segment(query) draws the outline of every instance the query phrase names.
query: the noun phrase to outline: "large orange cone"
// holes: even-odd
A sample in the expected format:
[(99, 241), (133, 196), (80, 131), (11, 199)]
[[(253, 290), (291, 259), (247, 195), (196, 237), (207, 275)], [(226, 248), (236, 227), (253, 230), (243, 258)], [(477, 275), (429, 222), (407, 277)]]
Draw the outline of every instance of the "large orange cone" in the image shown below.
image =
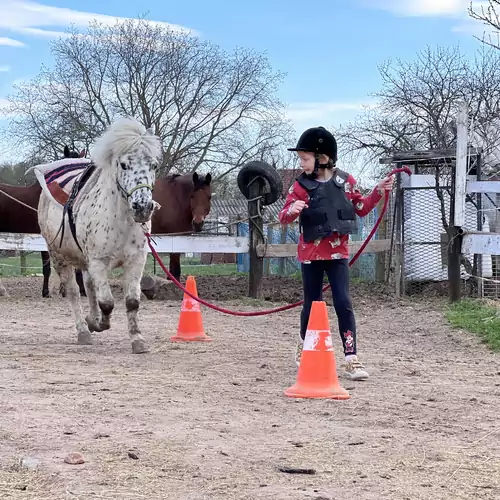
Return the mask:
[[(205, 334), (201, 312), (200, 303), (191, 297), (185, 292), (181, 306), (181, 311), (178, 324), (177, 333), (169, 339), (172, 341), (211, 341), (212, 339)], [(186, 289), (198, 298), (196, 282), (194, 276), (187, 276)]]
[(300, 398), (327, 398), (341, 400), (350, 399), (349, 393), (340, 386), (336, 371), (336, 363), (325, 301), (313, 301), (311, 310), (300, 363), (295, 384), (284, 391), (285, 396)]

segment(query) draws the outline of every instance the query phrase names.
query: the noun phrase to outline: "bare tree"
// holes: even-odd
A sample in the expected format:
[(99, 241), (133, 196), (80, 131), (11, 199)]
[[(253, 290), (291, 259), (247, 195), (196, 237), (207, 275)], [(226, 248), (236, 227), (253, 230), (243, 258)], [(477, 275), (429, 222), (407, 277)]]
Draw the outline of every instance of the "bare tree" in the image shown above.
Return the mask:
[(483, 43), (497, 49), (500, 49), (500, 40), (499, 36), (500, 30), (500, 0), (489, 0), (486, 2), (477, 2), (477, 8), (475, 8), (474, 2), (471, 2), (468, 9), (469, 16), (473, 19), (479, 21), (484, 24), (487, 29), (483, 34), (483, 38), (475, 37)]
[[(379, 176), (382, 172), (377, 160), (380, 156), (413, 150), (446, 149), (455, 148), (457, 135), (456, 119), (459, 103), (464, 100), (469, 106), (469, 142), (474, 146), (480, 146), (485, 149), (483, 171), (498, 172), (500, 153), (500, 53), (483, 44), (473, 60), (466, 59), (457, 48), (439, 48), (432, 50), (428, 48), (417, 55), (414, 61), (388, 61), (379, 67), (383, 87), (374, 96), (378, 104), (360, 115), (358, 119), (337, 131), (342, 147), (357, 159), (373, 165), (373, 174)], [(437, 163), (427, 172), (436, 175), (436, 195), (439, 201), (443, 229), (449, 234), (448, 201), (442, 188), (443, 177), (449, 175), (450, 170), (442, 161)], [(462, 263), (468, 272), (473, 274), (472, 264), (463, 256)]]
[(398, 151), (452, 148), (456, 143), (456, 117), (459, 102), (465, 100), (470, 108), (471, 142), (484, 147), (486, 151), (486, 167), (496, 168), (498, 161), (488, 154), (500, 146), (499, 133), (492, 133), (492, 128), (496, 129), (500, 115), (500, 53), (482, 46), (472, 61), (467, 60), (457, 48), (447, 48), (427, 49), (418, 54), (414, 61), (408, 62), (398, 60), (386, 62), (379, 67), (382, 83), (381, 90), (372, 95), (377, 99), (377, 105), (367, 110), (353, 122), (338, 130), (339, 141), (346, 152), (369, 164), (380, 157)]
[(43, 67), (39, 75), (30, 82), (17, 85), (6, 109), (10, 117), (9, 130), (11, 139), (27, 145), (41, 154), (51, 154), (67, 143), (88, 148), (106, 126), (121, 115), (134, 116), (160, 136), (164, 146), (163, 171), (196, 171), (200, 166), (220, 173), (240, 165), (257, 154), (264, 144), (269, 148), (279, 147), (290, 126), (283, 118), (284, 109), (276, 94), (283, 75), (273, 71), (266, 57), (250, 50), (238, 49), (231, 53), (187, 33), (175, 31), (139, 19), (121, 22), (111, 26), (92, 23), (84, 35), (73, 28), (68, 37), (57, 40), (51, 45), (55, 63), (52, 68)]

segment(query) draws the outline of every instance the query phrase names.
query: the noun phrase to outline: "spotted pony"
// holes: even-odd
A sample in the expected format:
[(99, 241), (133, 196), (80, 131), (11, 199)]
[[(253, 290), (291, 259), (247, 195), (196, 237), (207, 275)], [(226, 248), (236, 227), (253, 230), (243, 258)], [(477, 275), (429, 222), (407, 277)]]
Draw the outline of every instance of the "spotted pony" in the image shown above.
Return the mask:
[[(140, 331), (137, 316), (140, 304), (140, 284), (147, 257), (145, 231), (150, 231), (152, 214), (160, 205), (152, 199), (157, 166), (161, 156), (161, 143), (159, 138), (133, 118), (123, 118), (112, 123), (96, 143), (91, 156), (92, 163), (85, 170), (74, 184), (70, 195), (64, 204), (57, 200), (47, 186), (46, 176), (59, 166), (56, 162), (32, 167), (42, 189), (38, 209), (38, 217), (41, 233), (45, 240), (55, 269), (65, 287), (73, 311), (79, 344), (92, 345), (92, 332), (110, 329), (114, 302), (108, 278), (109, 272), (118, 267), (123, 268), (123, 285), (128, 322), (128, 329), (132, 344), (132, 352), (137, 354), (150, 351)], [(73, 268), (81, 269), (89, 303), (90, 313), (84, 319)]]

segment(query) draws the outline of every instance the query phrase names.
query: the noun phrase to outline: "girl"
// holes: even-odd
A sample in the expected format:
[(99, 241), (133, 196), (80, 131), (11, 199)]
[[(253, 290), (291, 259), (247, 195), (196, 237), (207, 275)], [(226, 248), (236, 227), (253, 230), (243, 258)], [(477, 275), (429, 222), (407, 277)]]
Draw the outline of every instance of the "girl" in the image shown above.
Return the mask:
[(338, 319), (338, 323), (346, 362), (344, 375), (351, 380), (365, 380), (369, 376), (357, 357), (356, 344), (356, 325), (349, 290), (349, 256), (348, 245), (349, 235), (356, 231), (356, 215), (361, 217), (366, 215), (380, 202), (384, 190), (392, 190), (393, 177), (387, 177), (380, 181), (370, 195), (364, 198), (355, 186), (356, 182), (351, 175), (337, 168), (337, 144), (334, 136), (323, 127), (309, 128), (301, 135), (295, 148), (289, 148), (289, 151), (296, 151), (303, 171), (289, 190), (284, 206), (279, 215), (280, 224), (289, 224), (299, 217), (300, 235), (298, 245), (298, 259), (301, 263), (304, 303), (301, 314), (300, 335), (295, 354), (296, 363), (299, 365), (312, 302), (322, 300), (323, 277), (326, 272), (331, 287), (334, 306)]

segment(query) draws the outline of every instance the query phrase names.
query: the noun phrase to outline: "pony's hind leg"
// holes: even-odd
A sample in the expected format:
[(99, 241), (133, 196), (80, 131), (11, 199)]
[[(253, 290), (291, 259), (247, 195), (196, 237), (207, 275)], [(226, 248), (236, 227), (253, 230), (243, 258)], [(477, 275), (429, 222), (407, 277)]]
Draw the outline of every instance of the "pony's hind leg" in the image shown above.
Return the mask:
[(43, 278), (42, 297), (46, 298), (50, 296), (49, 289), (49, 282), (51, 271), (51, 267), (49, 253), (45, 251), (41, 251), (42, 266)]
[(145, 263), (146, 257), (141, 256), (134, 261), (128, 262), (128, 266), (124, 266), (123, 281), (123, 287), (125, 294), (125, 301), (128, 323), (129, 334), (132, 341), (132, 352), (135, 354), (148, 353), (149, 349), (141, 334), (138, 324), (138, 314), (140, 303), (140, 297), (141, 291), (140, 286), (140, 282)]
[(86, 290), (83, 277), (83, 271), (76, 269), (75, 272), (76, 281), (78, 285), (80, 292), (81, 297), (86, 297)]
[(79, 289), (75, 277), (74, 268), (71, 266), (55, 259), (54, 260), (54, 266), (60, 277), (61, 283), (63, 285), (72, 308), (74, 316), (78, 338), (78, 344), (85, 345), (92, 345), (92, 337), (86, 322), (84, 319), (80, 299)]
[(88, 271), (83, 271), (82, 274), (83, 281), (85, 285), (86, 293), (89, 303), (90, 312), (86, 319), (87, 324), (91, 332), (101, 332), (110, 328), (109, 322), (105, 325), (101, 319), (101, 314), (97, 298), (95, 283)]

